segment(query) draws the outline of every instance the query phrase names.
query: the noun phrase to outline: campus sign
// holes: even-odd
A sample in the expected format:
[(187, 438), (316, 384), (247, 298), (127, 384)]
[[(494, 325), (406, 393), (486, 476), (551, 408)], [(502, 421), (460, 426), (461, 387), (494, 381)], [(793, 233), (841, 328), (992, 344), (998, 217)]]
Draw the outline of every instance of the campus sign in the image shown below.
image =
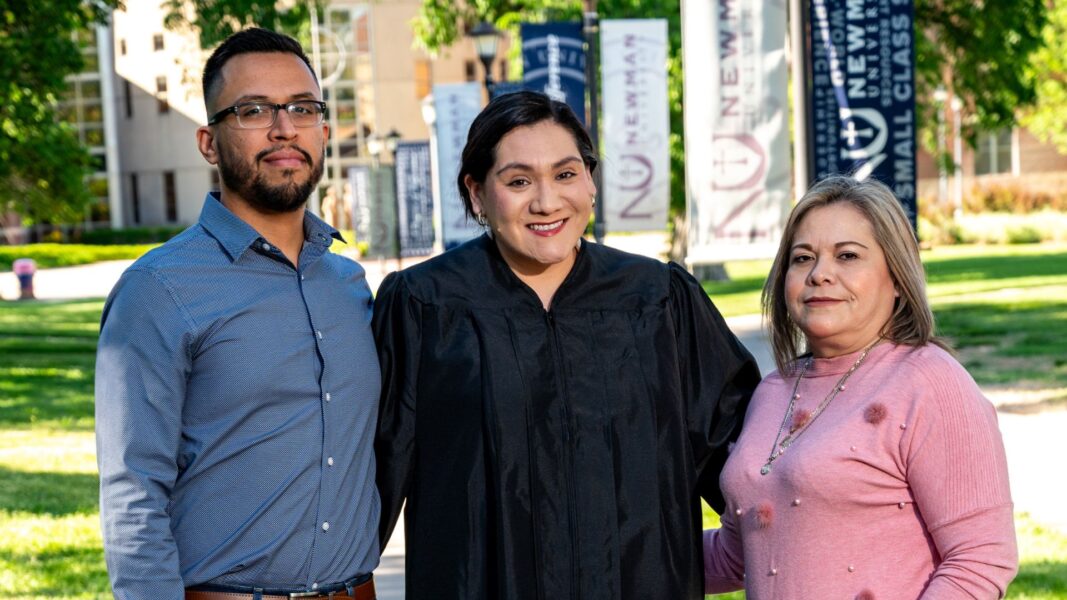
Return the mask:
[(603, 179), (601, 194), (607, 228), (612, 231), (662, 230), (666, 226), (670, 197), (669, 131), (669, 112), (667, 92), (667, 22), (663, 19), (643, 20), (605, 20), (600, 23), (603, 91), (603, 160), (601, 164)]
[(543, 92), (551, 98), (568, 104), (582, 123), (586, 123), (585, 110), (585, 54), (581, 23), (560, 22), (541, 24), (521, 24), (523, 67), (523, 87), (528, 90)]
[(441, 84), (433, 86), (433, 99), (436, 117), (435, 127), (436, 131), (437, 169), (443, 248), (448, 250), (480, 234), (481, 228), (468, 216), (457, 186), (462, 151), (466, 143), (470, 125), (482, 109), (481, 83), (473, 82), (456, 84)]
[(397, 203), (399, 212), (398, 221), (399, 225), (400, 255), (406, 257), (428, 255), (432, 253), (434, 240), (432, 182), (430, 147), (429, 142), (399, 142), (395, 152), (396, 186)]
[(720, 262), (731, 259), (774, 256), (790, 205), (791, 168), (788, 141), (787, 73), (785, 59), (786, 17), (785, 2), (744, 2), (740, 0), (682, 0), (682, 28), (685, 75), (684, 100), (685, 109), (687, 200), (689, 222), (688, 261), (693, 264)]
[(914, 0), (810, 0), (811, 61), (812, 89), (809, 102), (811, 108), (814, 180), (835, 173), (850, 173), (860, 181), (873, 176), (892, 188), (915, 226), (916, 203), (914, 45)]

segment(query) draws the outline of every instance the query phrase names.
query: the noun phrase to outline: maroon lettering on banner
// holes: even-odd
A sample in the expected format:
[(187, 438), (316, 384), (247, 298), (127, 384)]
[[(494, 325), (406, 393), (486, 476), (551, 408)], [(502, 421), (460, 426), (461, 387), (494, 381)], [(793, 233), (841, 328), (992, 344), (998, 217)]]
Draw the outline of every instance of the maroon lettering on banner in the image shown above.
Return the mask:
[(766, 153), (759, 143), (751, 134), (714, 134), (712, 141), (713, 149), (712, 166), (716, 176), (712, 181), (712, 191), (733, 191), (747, 189), (760, 184), (766, 172)]

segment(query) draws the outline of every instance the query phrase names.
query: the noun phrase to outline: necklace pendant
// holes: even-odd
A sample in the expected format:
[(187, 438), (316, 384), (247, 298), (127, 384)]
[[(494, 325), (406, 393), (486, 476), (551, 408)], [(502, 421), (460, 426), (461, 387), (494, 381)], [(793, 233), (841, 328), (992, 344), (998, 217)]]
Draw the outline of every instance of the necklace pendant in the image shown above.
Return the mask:
[(771, 470), (771, 465), (768, 463), (763, 466), (760, 470), (761, 475), (767, 475)]

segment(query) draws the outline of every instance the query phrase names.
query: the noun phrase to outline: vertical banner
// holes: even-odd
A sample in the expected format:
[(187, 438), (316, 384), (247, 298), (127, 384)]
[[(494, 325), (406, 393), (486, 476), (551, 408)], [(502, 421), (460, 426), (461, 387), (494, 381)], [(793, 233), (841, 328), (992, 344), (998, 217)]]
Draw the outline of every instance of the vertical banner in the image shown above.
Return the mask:
[(810, 0), (812, 92), (810, 101), (813, 130), (811, 137), (814, 149), (814, 180), (836, 173), (850, 173), (860, 181), (872, 176), (888, 185), (896, 194), (915, 227), (916, 201), (914, 56), (914, 0)]
[(688, 221), (688, 261), (692, 264), (711, 263), (734, 259), (773, 257), (790, 207), (791, 174), (788, 141), (787, 71), (785, 62), (786, 10), (785, 2), (743, 2), (739, 0), (682, 0), (682, 27), (685, 76), (684, 92)]
[(525, 90), (526, 89), (521, 81), (501, 81), (493, 84), (489, 92), (490, 100), (493, 100), (501, 96)]
[(482, 230), (466, 213), (464, 204), (457, 188), (457, 178), (460, 168), (462, 151), (466, 143), (470, 125), (481, 110), (481, 84), (476, 82), (438, 85), (433, 86), (433, 99), (436, 116), (437, 152), (436, 172), (439, 184), (442, 243), (446, 251), (480, 234)]
[(369, 255), (376, 257), (393, 257), (397, 255), (396, 241), (396, 196), (394, 170), (392, 166), (380, 166), (367, 171), (369, 207)]
[(343, 197), (349, 204), (348, 209), (351, 216), (354, 238), (354, 242), (367, 242), (369, 247), (371, 222), (370, 209), (371, 205), (370, 198), (370, 169), (365, 166), (348, 167), (347, 173), (348, 179), (346, 192)]
[(586, 123), (585, 110), (585, 55), (582, 23), (521, 24), (522, 51), (524, 72), (523, 83), (525, 89), (543, 92), (551, 98), (568, 104), (582, 123)]
[(605, 20), (600, 23), (603, 103), (602, 144), (603, 151), (601, 200), (604, 204), (605, 224), (609, 231), (631, 231), (662, 230), (666, 227), (670, 196), (669, 131), (669, 110), (667, 92), (667, 58), (668, 50), (667, 21), (663, 19), (644, 20)]
[(432, 176), (429, 142), (399, 142), (395, 151), (396, 187), (401, 257), (424, 256), (432, 253), (434, 240), (433, 215)]

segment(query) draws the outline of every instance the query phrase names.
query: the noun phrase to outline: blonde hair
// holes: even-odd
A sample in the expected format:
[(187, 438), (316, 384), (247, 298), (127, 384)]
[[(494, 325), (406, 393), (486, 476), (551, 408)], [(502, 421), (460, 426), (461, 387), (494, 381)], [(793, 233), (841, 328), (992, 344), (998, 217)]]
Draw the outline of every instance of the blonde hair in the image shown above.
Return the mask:
[(780, 244), (762, 293), (761, 302), (765, 317), (770, 324), (772, 352), (780, 374), (791, 374), (795, 359), (799, 356), (803, 334), (789, 316), (785, 296), (785, 282), (791, 250), (798, 226), (810, 211), (839, 203), (846, 203), (860, 211), (871, 225), (875, 239), (884, 253), (890, 275), (899, 293), (893, 312), (883, 332), (884, 338), (898, 344), (918, 347), (931, 343), (949, 349), (945, 343), (934, 335), (934, 318), (926, 296), (924, 272), (915, 235), (906, 214), (890, 188), (875, 180), (858, 181), (848, 176), (834, 175), (820, 181), (810, 188), (793, 209), (787, 221)]

